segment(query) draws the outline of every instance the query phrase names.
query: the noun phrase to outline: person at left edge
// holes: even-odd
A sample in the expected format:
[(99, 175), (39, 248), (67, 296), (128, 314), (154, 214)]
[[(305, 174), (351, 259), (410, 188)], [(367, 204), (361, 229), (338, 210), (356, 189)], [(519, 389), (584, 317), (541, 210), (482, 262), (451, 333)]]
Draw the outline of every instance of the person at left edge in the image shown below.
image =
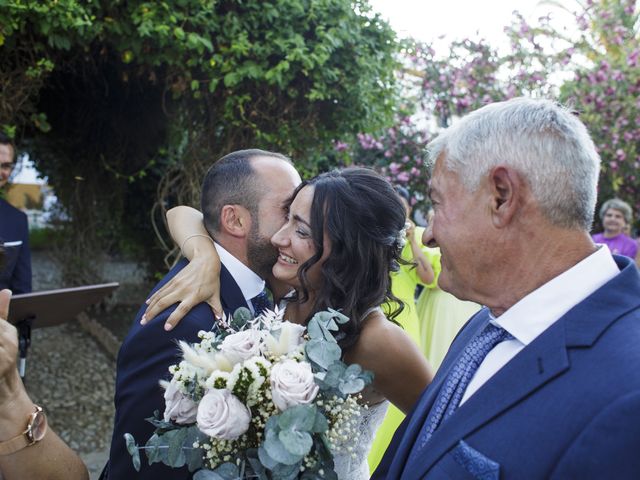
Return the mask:
[[(5, 199), (0, 196), (0, 246), (3, 250), (5, 258), (0, 269), (0, 289), (10, 289), (14, 294), (29, 293), (32, 289), (31, 258), (29, 246), (29, 234), (27, 216), (21, 211), (9, 204)], [(15, 146), (8, 136), (0, 131), (0, 191), (6, 188), (16, 163), (16, 153)]]
[[(240, 307), (253, 308), (250, 300), (264, 290), (266, 278), (277, 256), (277, 250), (270, 244), (270, 238), (285, 218), (285, 201), (301, 180), (290, 160), (280, 154), (253, 149), (233, 152), (216, 162), (209, 170), (203, 183), (201, 201), (208, 232), (214, 241), (222, 263), (220, 279), (222, 306), (226, 313), (231, 313)], [(114, 428), (109, 461), (101, 478), (112, 480), (144, 479), (149, 480), (184, 480), (192, 477), (186, 467), (173, 469), (161, 463), (148, 464), (146, 456), (141, 454), (141, 471), (136, 473), (124, 439), (124, 433), (131, 433), (139, 445), (144, 445), (155, 429), (146, 419), (157, 409), (162, 414), (165, 406), (159, 380), (169, 378), (168, 366), (180, 362), (180, 352), (176, 342), (180, 339), (193, 344), (199, 340), (197, 335), (200, 330), (210, 331), (215, 325), (213, 310), (205, 303), (201, 303), (186, 314), (182, 322), (168, 333), (162, 326), (177, 306), (169, 307), (143, 327), (140, 321), (147, 305), (141, 308), (118, 354), (116, 380)], [(187, 266), (188, 262), (183, 259), (154, 287), (155, 292)]]

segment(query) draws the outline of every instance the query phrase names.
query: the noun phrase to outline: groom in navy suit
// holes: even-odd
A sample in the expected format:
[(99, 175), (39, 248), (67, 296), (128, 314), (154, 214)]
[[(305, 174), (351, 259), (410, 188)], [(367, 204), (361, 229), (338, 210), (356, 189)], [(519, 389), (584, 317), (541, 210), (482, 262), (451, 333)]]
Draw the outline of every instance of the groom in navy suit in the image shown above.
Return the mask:
[[(288, 159), (280, 154), (253, 149), (234, 152), (222, 158), (210, 168), (203, 183), (201, 204), (205, 226), (214, 241), (222, 262), (220, 278), (222, 306), (226, 313), (231, 313), (241, 306), (253, 309), (252, 299), (263, 292), (265, 285), (264, 279), (276, 260), (277, 252), (270, 242), (271, 237), (284, 223), (284, 203), (300, 181), (300, 177)], [(141, 472), (135, 472), (123, 438), (125, 433), (131, 433), (139, 445), (144, 445), (153, 433), (154, 427), (145, 421), (156, 409), (162, 414), (164, 407), (163, 393), (158, 380), (169, 378), (168, 367), (180, 361), (177, 341), (197, 342), (197, 332), (214, 328), (215, 320), (212, 310), (206, 303), (201, 303), (187, 313), (177, 327), (167, 333), (162, 327), (176, 305), (169, 308), (142, 327), (139, 322), (146, 306), (141, 308), (129, 333), (123, 343), (118, 356), (115, 401), (116, 410), (113, 436), (109, 462), (102, 476), (111, 480), (146, 479), (181, 480), (191, 478), (187, 468), (173, 469), (158, 463), (149, 466), (143, 453)], [(160, 281), (153, 291), (160, 288), (189, 262), (182, 260)]]
[(575, 115), (553, 102), (521, 98), (482, 107), (443, 132), (430, 144), (429, 154), (434, 165), (430, 194), (436, 214), (422, 241), (442, 248), (440, 287), (458, 297), (487, 305), (467, 323), (452, 344), (438, 372), (398, 431), (372, 479), (567, 479), (640, 479), (640, 277), (635, 264), (626, 257), (612, 256), (607, 247), (593, 244), (589, 236), (596, 200), (600, 159), (585, 127)]

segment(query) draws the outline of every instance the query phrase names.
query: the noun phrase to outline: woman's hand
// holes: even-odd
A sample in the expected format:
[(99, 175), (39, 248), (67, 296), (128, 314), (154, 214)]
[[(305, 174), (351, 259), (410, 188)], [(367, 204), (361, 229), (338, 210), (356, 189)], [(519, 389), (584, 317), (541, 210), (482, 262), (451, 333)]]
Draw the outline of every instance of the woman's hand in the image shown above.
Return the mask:
[(164, 328), (168, 331), (174, 328), (191, 309), (200, 303), (205, 302), (209, 304), (217, 318), (222, 318), (223, 312), (220, 297), (220, 278), (221, 263), (212, 239), (204, 227), (202, 213), (190, 207), (180, 206), (170, 209), (167, 213), (167, 221), (169, 230), (172, 237), (190, 263), (146, 301), (147, 307), (141, 319), (143, 325), (173, 304), (178, 304), (165, 323)]
[(406, 232), (407, 234), (407, 239), (410, 244), (413, 260), (416, 264), (416, 270), (420, 281), (425, 285), (431, 284), (435, 278), (435, 273), (429, 260), (422, 249), (421, 239), (416, 238), (415, 231), (416, 226), (414, 222), (408, 219)]
[(220, 260), (216, 261), (207, 256), (197, 256), (192, 260), (166, 284), (152, 295), (146, 302), (148, 305), (141, 319), (143, 325), (152, 319), (171, 305), (178, 303), (178, 307), (172, 312), (165, 323), (164, 329), (168, 331), (174, 328), (191, 309), (200, 303), (205, 302), (209, 304), (217, 318), (222, 318), (223, 312), (220, 297)]
[(16, 393), (20, 388), (20, 380), (16, 366), (18, 353), (18, 337), (16, 328), (7, 321), (11, 294), (10, 290), (5, 289), (0, 292), (0, 405), (4, 405), (6, 401), (10, 401), (15, 397)]
[(415, 237), (415, 229), (416, 225), (415, 224), (412, 220), (408, 219), (407, 219), (405, 223), (406, 229), (406, 238), (409, 242), (410, 241)]

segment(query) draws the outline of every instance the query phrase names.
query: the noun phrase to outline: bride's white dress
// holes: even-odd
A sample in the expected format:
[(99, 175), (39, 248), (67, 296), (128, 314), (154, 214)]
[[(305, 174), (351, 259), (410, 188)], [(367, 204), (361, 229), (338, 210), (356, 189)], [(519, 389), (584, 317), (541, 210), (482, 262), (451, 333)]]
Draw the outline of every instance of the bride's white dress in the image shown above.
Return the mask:
[[(358, 428), (359, 436), (340, 446), (342, 451), (351, 446), (353, 451), (346, 453), (339, 453), (334, 456), (334, 468), (339, 480), (368, 480), (370, 476), (368, 464), (368, 457), (376, 432), (383, 421), (389, 404), (388, 400), (366, 408), (361, 406), (361, 413)], [(285, 309), (293, 292), (292, 292), (280, 301), (279, 306), (280, 309)], [(366, 318), (371, 312), (381, 307), (374, 307), (365, 312), (362, 318)]]
[(341, 448), (352, 446), (352, 454), (338, 454), (334, 457), (335, 471), (340, 480), (368, 480), (370, 476), (368, 464), (368, 456), (377, 430), (384, 419), (389, 402), (385, 401), (367, 408), (361, 407), (360, 421), (358, 427), (359, 435), (357, 439), (352, 439)]

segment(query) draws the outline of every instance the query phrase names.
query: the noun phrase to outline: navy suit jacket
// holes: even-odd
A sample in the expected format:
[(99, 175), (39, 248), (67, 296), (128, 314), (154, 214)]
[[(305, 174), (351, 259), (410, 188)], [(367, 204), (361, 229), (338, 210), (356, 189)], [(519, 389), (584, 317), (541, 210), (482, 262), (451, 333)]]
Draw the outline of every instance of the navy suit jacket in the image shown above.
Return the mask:
[(14, 294), (27, 293), (31, 292), (32, 288), (31, 258), (29, 246), (29, 236), (27, 216), (21, 211), (14, 207), (0, 197), (0, 245), (3, 251), (3, 258), (0, 264), (0, 289), (9, 288)]
[(634, 263), (627, 258), (615, 256), (621, 273), (574, 307), (520, 352), (491, 378), (436, 430), (417, 461), (409, 463), (408, 457), (425, 419), (447, 374), (471, 338), (484, 328), (488, 320), (486, 308), (475, 315), (456, 338), (431, 385), (425, 390), (411, 413), (399, 428), (380, 465), (373, 475), (372, 479), (471, 479), (475, 478), (530, 479), (623, 479), (640, 478), (640, 292), (640, 276)]
[[(115, 401), (116, 412), (108, 467), (108, 480), (148, 479), (181, 480), (192, 478), (186, 467), (173, 469), (158, 463), (149, 466), (146, 455), (141, 452), (141, 472), (135, 471), (123, 437), (126, 432), (132, 434), (139, 446), (143, 446), (153, 433), (154, 427), (144, 419), (153, 416), (154, 410), (158, 410), (162, 416), (165, 407), (162, 388), (158, 385), (160, 379), (171, 379), (167, 368), (181, 359), (177, 341), (182, 340), (192, 343), (198, 342), (197, 333), (201, 330), (210, 331), (214, 325), (215, 319), (210, 306), (203, 302), (192, 309), (172, 331), (166, 332), (163, 328), (165, 321), (177, 305), (170, 307), (143, 327), (139, 322), (146, 306), (141, 307), (132, 326), (119, 351), (117, 362)], [(226, 268), (222, 266), (220, 277), (221, 283), (221, 299), (224, 310), (229, 313), (242, 306), (247, 307), (243, 294)], [(188, 262), (182, 259), (156, 286), (154, 292), (175, 276)]]

